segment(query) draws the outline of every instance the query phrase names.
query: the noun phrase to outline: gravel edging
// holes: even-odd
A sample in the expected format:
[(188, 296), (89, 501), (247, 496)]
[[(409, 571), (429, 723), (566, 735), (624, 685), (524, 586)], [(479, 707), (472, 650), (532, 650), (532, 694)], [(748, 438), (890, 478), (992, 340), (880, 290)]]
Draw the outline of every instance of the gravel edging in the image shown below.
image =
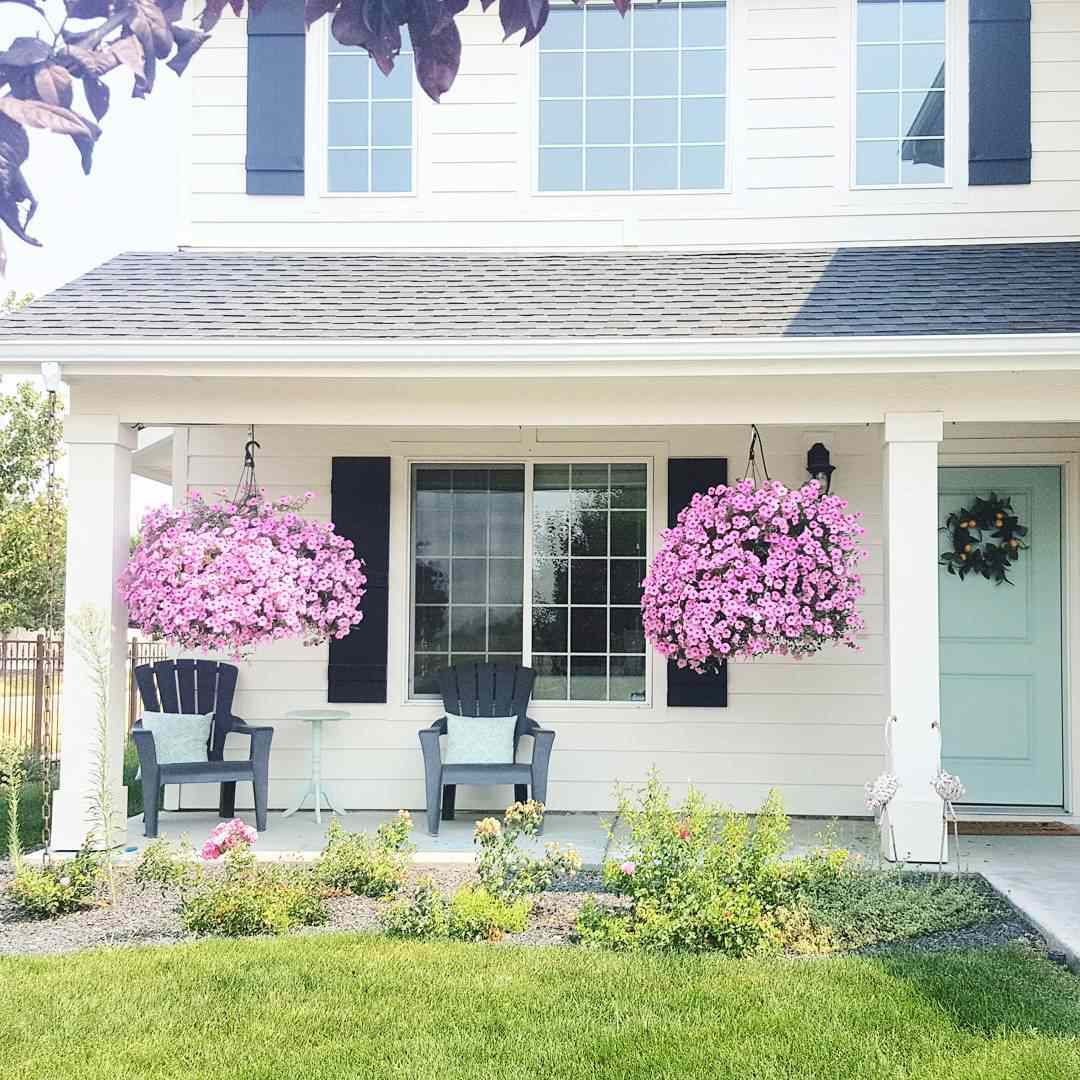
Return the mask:
[[(50, 920), (28, 919), (1, 894), (10, 878), (10, 866), (0, 866), (0, 956), (38, 956), (67, 953), (90, 948), (172, 944), (201, 938), (183, 929), (174, 897), (134, 886), (131, 867), (118, 867), (118, 901), (114, 907), (98, 906)], [(626, 903), (605, 891), (599, 871), (587, 870), (535, 897), (528, 928), (522, 933), (504, 936), (502, 945), (563, 946), (572, 944), (576, 914), (587, 897), (604, 897), (609, 904)], [(1039, 931), (1005, 900), (998, 918), (982, 925), (926, 935), (922, 937), (865, 946), (848, 954), (872, 956), (901, 950), (925, 953), (992, 947), (1022, 940), (1057, 960)], [(309, 935), (342, 932), (378, 933), (379, 900), (346, 895), (329, 897), (325, 902), (329, 917), (325, 926), (302, 928), (295, 933)], [(431, 877), (439, 890), (450, 891), (476, 878), (472, 865), (441, 864), (413, 865), (408, 874), (407, 889), (423, 877)]]

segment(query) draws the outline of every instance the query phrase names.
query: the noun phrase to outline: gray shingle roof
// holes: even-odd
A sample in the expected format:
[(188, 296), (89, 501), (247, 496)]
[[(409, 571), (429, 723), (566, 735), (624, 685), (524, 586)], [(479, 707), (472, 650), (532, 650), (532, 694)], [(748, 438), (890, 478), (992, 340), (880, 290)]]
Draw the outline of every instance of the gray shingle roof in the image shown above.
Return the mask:
[(1080, 243), (1005, 244), (742, 252), (705, 251), (371, 253), (192, 251), (124, 254), (0, 322), (0, 342), (17, 338), (184, 339), (255, 341), (266, 339), (356, 340), (360, 341), (546, 339), (982, 334), (1080, 332)]

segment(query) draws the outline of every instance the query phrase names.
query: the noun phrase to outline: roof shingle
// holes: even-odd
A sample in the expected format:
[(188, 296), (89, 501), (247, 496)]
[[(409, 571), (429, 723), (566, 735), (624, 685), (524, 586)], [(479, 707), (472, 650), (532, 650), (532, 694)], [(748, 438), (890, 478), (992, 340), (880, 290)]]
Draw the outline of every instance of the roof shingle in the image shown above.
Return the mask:
[(1080, 243), (1029, 244), (855, 248), (777, 251), (455, 252), (412, 253), (211, 251), (124, 254), (0, 321), (0, 340), (47, 338), (133, 339), (435, 341), (969, 334), (1080, 333)]

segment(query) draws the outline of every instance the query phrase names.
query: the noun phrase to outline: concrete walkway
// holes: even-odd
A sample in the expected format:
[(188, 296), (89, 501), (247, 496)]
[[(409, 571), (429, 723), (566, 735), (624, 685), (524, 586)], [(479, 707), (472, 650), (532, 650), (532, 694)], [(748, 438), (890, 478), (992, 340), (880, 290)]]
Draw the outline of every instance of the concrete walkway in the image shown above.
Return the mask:
[[(1041, 931), (1054, 950), (1064, 953), (1073, 967), (1080, 971), (1080, 837), (1063, 835), (1038, 837), (960, 837), (960, 866), (963, 871), (980, 873)], [(312, 861), (321, 852), (332, 815), (325, 812), (319, 825), (308, 810), (286, 818), (271, 812), (268, 828), (259, 838), (255, 851), (260, 859), (275, 861)], [(538, 851), (548, 840), (575, 847), (587, 866), (598, 867), (608, 855), (619, 854), (619, 830), (614, 843), (609, 841), (605, 814), (548, 814), (543, 837), (527, 843)], [(791, 852), (804, 853), (825, 840), (865, 857), (870, 865), (878, 865), (877, 829), (870, 819), (833, 820), (800, 818), (791, 820)], [(482, 813), (459, 813), (454, 822), (442, 822), (438, 838), (427, 835), (422, 813), (414, 813), (416, 864), (467, 863), (473, 860), (472, 828)], [(184, 836), (198, 847), (219, 820), (214, 811), (160, 813), (160, 835), (176, 841)], [(347, 813), (341, 821), (349, 831), (372, 831), (393, 815), (384, 811), (359, 811)], [(145, 844), (140, 817), (130, 819), (124, 861), (134, 861)], [(241, 816), (251, 822), (253, 814), (241, 811)]]

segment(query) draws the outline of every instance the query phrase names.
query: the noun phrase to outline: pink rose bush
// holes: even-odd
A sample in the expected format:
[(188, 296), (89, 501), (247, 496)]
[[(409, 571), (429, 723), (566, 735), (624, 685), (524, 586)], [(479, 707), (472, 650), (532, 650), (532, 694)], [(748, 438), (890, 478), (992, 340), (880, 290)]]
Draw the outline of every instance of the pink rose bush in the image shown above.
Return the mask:
[(257, 840), (257, 831), (240, 820), (235, 818), (226, 822), (222, 822), (214, 828), (200, 850), (200, 858), (209, 861), (216, 860), (229, 850), (250, 848)]
[(723, 660), (774, 654), (799, 657), (813, 654), (829, 643), (857, 648), (855, 636), (865, 625), (855, 605), (864, 593), (856, 565), (865, 555), (858, 542), (864, 531), (841, 497), (824, 494), (815, 480), (794, 491), (773, 480), (758, 486), (745, 478), (733, 485), (709, 488), (680, 513), (677, 525), (663, 533), (663, 542), (644, 581), (641, 603), (645, 636), (660, 654), (698, 672), (716, 669)]
[(313, 496), (268, 501), (257, 495), (239, 504), (227, 501), (209, 504), (195, 493), (183, 507), (162, 506), (149, 511), (143, 518), (138, 543), (118, 583), (133, 624), (145, 632), (190, 649), (227, 651), (236, 658), (272, 639), (303, 637), (308, 645), (345, 636), (362, 618), (360, 607), (367, 578), (349, 540), (336, 534), (333, 524), (312, 521), (297, 513)]

